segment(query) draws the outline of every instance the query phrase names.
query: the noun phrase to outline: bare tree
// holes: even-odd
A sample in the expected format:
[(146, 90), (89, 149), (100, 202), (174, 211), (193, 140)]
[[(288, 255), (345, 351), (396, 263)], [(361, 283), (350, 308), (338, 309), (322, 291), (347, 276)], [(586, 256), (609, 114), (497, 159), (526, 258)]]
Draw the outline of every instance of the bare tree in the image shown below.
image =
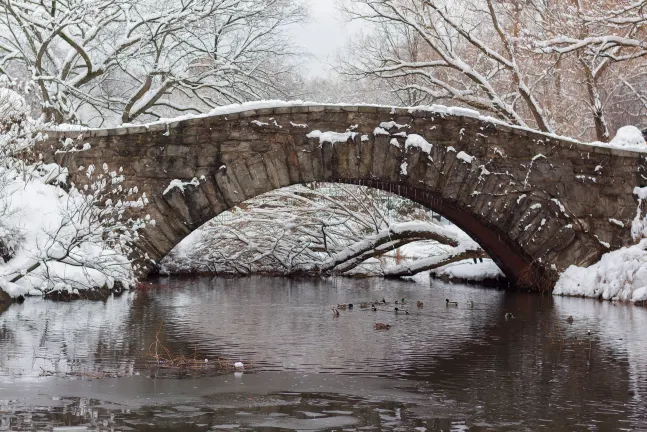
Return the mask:
[(348, 0), (345, 8), (352, 18), (373, 22), (377, 28), (353, 49), (364, 54), (343, 61), (343, 72), (356, 76), (368, 76), (382, 79), (413, 103), (447, 103), (463, 105), (488, 112), (508, 122), (541, 130), (606, 141), (610, 136), (608, 116), (614, 101), (631, 95), (633, 102), (644, 99), (645, 88), (625, 86), (622, 93), (616, 83), (635, 83), (636, 70), (647, 66), (647, 2), (632, 0), (605, 1), (589, 0)]
[(39, 0), (0, 0), (0, 72), (16, 80), (28, 73), (37, 87), (46, 119), (58, 122), (80, 122), (101, 125), (111, 112), (114, 121), (127, 123), (138, 119), (197, 112), (228, 102), (239, 102), (281, 92), (281, 77), (291, 70), (293, 48), (280, 31), (286, 26), (302, 20), (306, 13), (298, 0), (57, 0), (45, 3)]

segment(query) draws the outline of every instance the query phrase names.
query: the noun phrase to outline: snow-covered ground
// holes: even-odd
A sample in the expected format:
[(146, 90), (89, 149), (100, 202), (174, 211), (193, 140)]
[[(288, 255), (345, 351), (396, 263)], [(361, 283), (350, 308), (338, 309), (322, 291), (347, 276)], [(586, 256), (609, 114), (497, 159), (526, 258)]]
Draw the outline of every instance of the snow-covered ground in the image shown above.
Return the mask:
[(473, 260), (465, 260), (450, 264), (437, 269), (431, 270), (431, 274), (436, 277), (451, 280), (471, 282), (481, 282), (485, 280), (500, 280), (506, 277), (492, 259), (484, 259), (483, 262), (474, 263)]

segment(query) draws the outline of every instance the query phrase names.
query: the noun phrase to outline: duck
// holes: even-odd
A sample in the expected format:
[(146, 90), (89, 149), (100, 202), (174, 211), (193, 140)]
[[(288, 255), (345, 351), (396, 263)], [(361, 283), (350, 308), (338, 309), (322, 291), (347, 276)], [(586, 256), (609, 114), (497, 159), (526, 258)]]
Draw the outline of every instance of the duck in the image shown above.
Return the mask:
[(345, 304), (338, 304), (337, 307), (338, 310), (345, 310), (347, 309), (347, 305)]
[(381, 301), (381, 303), (386, 304), (387, 303), (384, 297)]
[(574, 320), (572, 316), (570, 316), (565, 320), (570, 324), (572, 324)]
[(354, 307), (352, 303), (350, 304), (348, 304), (348, 309), (353, 309), (353, 307)]
[(514, 317), (515, 316), (511, 313), (509, 312), (505, 314), (505, 318), (508, 319), (513, 319)]
[(389, 330), (391, 326), (391, 325), (383, 323), (375, 323), (374, 325), (374, 329), (379, 330)]
[(394, 310), (396, 314), (399, 312), (399, 308), (395, 307)]
[(452, 301), (451, 301), (448, 299), (446, 299), (446, 306), (458, 306), (458, 302)]
[(404, 310), (405, 314), (405, 315), (409, 315), (409, 314), (408, 310)]
[(377, 309), (375, 305), (372, 306), (372, 311), (375, 311), (373, 312), (377, 311)]
[(416, 305), (417, 305), (418, 308), (422, 308), (424, 307), (424, 303), (421, 301), (417, 301)]
[(396, 305), (400, 303), (399, 302), (397, 299), (395, 302)]
[(402, 303), (400, 304), (405, 304), (405, 298), (401, 298), (400, 302)]
[(474, 305), (473, 301), (469, 300), (468, 302), (467, 300), (467, 306), (471, 308), (475, 307), (474, 306)]
[(365, 302), (361, 302), (359, 306), (361, 309), (365, 309), (369, 308), (369, 303)]

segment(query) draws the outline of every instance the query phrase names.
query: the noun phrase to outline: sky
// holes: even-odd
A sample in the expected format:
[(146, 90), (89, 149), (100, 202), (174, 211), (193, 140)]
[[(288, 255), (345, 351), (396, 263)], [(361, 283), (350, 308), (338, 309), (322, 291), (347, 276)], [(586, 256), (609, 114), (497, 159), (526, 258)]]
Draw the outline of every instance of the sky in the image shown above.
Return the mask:
[(306, 64), (309, 76), (326, 76), (330, 68), (329, 64), (338, 50), (344, 47), (347, 42), (358, 30), (360, 26), (357, 22), (348, 23), (339, 11), (336, 0), (309, 0), (311, 17), (309, 22), (294, 27), (293, 32), (295, 42), (313, 55), (312, 60)]

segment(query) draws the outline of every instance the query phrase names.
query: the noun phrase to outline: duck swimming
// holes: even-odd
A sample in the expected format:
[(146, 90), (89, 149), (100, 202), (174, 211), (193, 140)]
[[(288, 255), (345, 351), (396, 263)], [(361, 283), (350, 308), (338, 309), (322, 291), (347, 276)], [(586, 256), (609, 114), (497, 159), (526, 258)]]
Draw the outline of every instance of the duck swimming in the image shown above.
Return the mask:
[(421, 301), (417, 301), (417, 304), (416, 304), (418, 308), (422, 308), (424, 307), (424, 303)]
[(515, 316), (511, 313), (509, 312), (505, 314), (505, 318), (508, 319), (513, 319), (514, 317)]
[(379, 330), (386, 330), (390, 329), (391, 325), (382, 323), (375, 323), (374, 325), (374, 329)]
[(449, 299), (446, 299), (446, 306), (458, 306), (458, 302), (454, 301), (450, 301)]
[(574, 320), (572, 316), (569, 316), (566, 321), (570, 324), (572, 324)]
[(469, 300), (467, 303), (468, 307), (473, 308), (474, 306), (474, 305), (473, 301)]

